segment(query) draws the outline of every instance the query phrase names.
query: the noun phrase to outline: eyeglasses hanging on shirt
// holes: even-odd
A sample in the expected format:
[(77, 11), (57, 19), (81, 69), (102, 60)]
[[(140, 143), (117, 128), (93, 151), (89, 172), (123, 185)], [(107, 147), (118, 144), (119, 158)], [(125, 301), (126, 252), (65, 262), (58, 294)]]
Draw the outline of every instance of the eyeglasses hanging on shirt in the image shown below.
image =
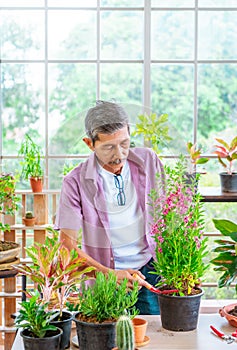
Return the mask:
[(124, 191), (124, 183), (123, 178), (121, 174), (117, 175), (114, 175), (114, 179), (115, 185), (116, 187), (119, 191), (117, 195), (117, 201), (119, 206), (121, 206), (125, 205), (126, 201), (126, 197)]

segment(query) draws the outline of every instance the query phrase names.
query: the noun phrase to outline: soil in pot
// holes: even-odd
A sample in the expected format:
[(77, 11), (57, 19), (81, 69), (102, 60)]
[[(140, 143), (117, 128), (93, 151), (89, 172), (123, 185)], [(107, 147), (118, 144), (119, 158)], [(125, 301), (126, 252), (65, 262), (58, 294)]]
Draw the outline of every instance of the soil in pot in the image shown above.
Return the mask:
[(19, 254), (20, 249), (20, 245), (18, 243), (11, 241), (0, 241), (0, 264), (3, 263), (13, 261), (15, 257)]

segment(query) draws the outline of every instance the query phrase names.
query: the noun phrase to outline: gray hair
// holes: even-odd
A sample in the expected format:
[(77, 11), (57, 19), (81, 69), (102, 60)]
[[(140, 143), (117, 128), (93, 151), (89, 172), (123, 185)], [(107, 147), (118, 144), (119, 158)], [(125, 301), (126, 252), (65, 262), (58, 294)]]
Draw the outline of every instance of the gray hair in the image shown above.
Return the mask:
[(93, 143), (98, 139), (98, 134), (100, 133), (107, 134), (111, 134), (121, 129), (127, 125), (129, 132), (129, 118), (126, 112), (122, 106), (118, 104), (113, 102), (104, 101), (98, 100), (100, 101), (96, 101), (96, 106), (89, 109), (86, 115), (85, 120), (85, 129), (88, 137), (92, 139)]

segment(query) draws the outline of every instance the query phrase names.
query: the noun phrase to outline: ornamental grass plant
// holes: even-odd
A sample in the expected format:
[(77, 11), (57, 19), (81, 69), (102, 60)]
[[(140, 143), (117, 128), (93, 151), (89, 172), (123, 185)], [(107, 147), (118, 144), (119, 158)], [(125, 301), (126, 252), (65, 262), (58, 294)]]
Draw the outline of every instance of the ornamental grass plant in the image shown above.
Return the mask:
[(204, 274), (208, 266), (204, 261), (204, 257), (208, 254), (207, 245), (207, 238), (203, 238), (204, 225), (202, 197), (198, 192), (194, 184), (189, 184), (185, 181), (186, 163), (185, 159), (181, 156), (174, 167), (164, 166), (166, 187), (165, 192), (158, 191), (154, 189), (150, 192), (150, 202), (152, 219), (151, 232), (156, 244), (156, 259), (154, 263), (155, 273), (162, 277), (156, 286), (161, 287), (163, 286), (167, 289), (178, 289), (180, 296), (196, 294), (197, 292), (196, 286), (200, 284), (200, 279)]

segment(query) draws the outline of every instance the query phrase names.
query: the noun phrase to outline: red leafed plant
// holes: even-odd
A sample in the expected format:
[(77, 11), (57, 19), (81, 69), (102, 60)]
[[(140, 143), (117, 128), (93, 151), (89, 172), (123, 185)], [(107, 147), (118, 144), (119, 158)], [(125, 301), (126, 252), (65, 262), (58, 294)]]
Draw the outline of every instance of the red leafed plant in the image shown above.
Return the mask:
[[(52, 233), (52, 237), (47, 236), (44, 243), (36, 243), (26, 249), (28, 256), (32, 259), (32, 263), (28, 265), (24, 264), (17, 265), (16, 268), (20, 273), (30, 277), (31, 280), (37, 284), (38, 289), (42, 296), (42, 301), (46, 303), (50, 303), (56, 298), (55, 306), (60, 308), (60, 315), (62, 314), (62, 310), (73, 287), (79, 285), (83, 280), (88, 279), (87, 274), (93, 270), (93, 267), (86, 267), (85, 260), (79, 257), (78, 252), (74, 249), (69, 251), (58, 239), (58, 232), (51, 228), (47, 228), (47, 231)], [(31, 293), (27, 291), (28, 295), (31, 296)]]
[[(231, 175), (234, 172), (233, 167), (233, 161), (237, 159), (237, 136), (235, 136), (229, 144), (225, 141), (223, 139), (217, 138), (216, 137), (216, 141), (221, 145), (215, 145), (216, 149), (214, 152), (218, 157), (218, 159), (221, 165), (226, 169), (227, 173)], [(226, 158), (227, 163), (222, 160)]]

